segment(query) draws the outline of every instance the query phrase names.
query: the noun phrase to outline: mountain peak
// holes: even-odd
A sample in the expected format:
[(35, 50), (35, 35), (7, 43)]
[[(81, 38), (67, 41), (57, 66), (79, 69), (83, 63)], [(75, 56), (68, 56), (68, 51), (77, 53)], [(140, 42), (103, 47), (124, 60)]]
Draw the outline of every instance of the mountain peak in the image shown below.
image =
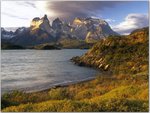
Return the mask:
[(61, 23), (62, 23), (62, 22), (58, 17), (52, 22)]
[(48, 18), (46, 14), (45, 13), (44, 17), (43, 17), (40, 19), (47, 20), (48, 20)]
[(63, 22), (58, 18), (56, 18), (52, 23), (52, 28), (55, 29), (61, 29), (62, 27)]
[[(84, 40), (89, 43), (92, 43), (102, 38), (104, 38), (110, 35), (118, 35), (117, 33), (112, 30), (108, 23), (104, 20), (99, 18), (86, 17), (78, 17), (74, 18), (73, 23), (69, 24), (68, 23), (70, 22), (65, 22), (60, 20), (60, 18), (56, 18), (56, 19), (52, 21), (52, 25), (51, 26), (47, 15), (45, 14), (42, 18), (36, 17), (31, 21), (31, 24), (29, 29), (29, 33), (27, 35), (28, 30), (24, 29), (24, 28), (16, 30), (18, 31), (18, 32), (14, 34), (22, 34), (22, 31), (25, 31), (27, 37), (42, 37), (46, 38), (42, 40), (47, 40), (49, 39), (44, 37), (52, 37), (56, 39), (54, 40), (60, 39), (63, 37), (70, 38), (75, 37), (75, 38)], [(19, 37), (21, 35), (17, 36)]]
[(37, 17), (36, 17), (32, 20), (30, 26), (32, 29), (33, 30), (37, 29), (41, 27), (41, 25), (44, 26), (41, 24), (49, 24), (49, 21), (46, 14), (41, 18)]
[(38, 17), (36, 17), (31, 20), (33, 21), (39, 21), (41, 19)]

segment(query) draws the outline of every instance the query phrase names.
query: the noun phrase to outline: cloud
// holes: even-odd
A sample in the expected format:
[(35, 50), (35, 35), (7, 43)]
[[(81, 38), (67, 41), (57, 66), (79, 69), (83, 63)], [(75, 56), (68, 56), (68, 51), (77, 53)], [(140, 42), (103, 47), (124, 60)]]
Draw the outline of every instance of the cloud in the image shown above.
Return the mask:
[(15, 18), (26, 20), (28, 19), (28, 18), (17, 16), (6, 12), (2, 12), (2, 14), (10, 17)]
[(115, 22), (116, 20), (109, 18), (103, 20), (106, 20), (104, 21), (111, 22)]
[(112, 1), (91, 1), (93, 2), (89, 1), (54, 1), (50, 2), (47, 2), (46, 5), (47, 12), (53, 12), (54, 10), (55, 14), (56, 15), (50, 16), (50, 18), (54, 18), (59, 17), (63, 19), (68, 20), (68, 19), (71, 20), (75, 17), (85, 17), (101, 15), (100, 12), (106, 9), (107, 8), (112, 8), (116, 6), (118, 4), (123, 3), (125, 2), (121, 2), (117, 1), (118, 2)]
[(19, 5), (27, 7), (31, 7), (36, 8), (35, 2), (31, 1), (18, 1), (17, 0), (16, 5)]
[(1, 26), (6, 27), (11, 27), (26, 26), (30, 26), (30, 24), (31, 20), (35, 17), (40, 17), (44, 15), (44, 13), (39, 11), (38, 8), (36, 6), (36, 1), (2, 1), (1, 4), (2, 8), (1, 6)]
[(126, 34), (124, 35), (128, 34), (132, 31), (136, 29), (144, 27), (149, 25), (149, 21), (148, 14), (144, 14), (132, 13), (133, 14), (129, 14), (125, 17), (124, 21), (115, 26), (113, 26), (113, 30), (121, 34)]

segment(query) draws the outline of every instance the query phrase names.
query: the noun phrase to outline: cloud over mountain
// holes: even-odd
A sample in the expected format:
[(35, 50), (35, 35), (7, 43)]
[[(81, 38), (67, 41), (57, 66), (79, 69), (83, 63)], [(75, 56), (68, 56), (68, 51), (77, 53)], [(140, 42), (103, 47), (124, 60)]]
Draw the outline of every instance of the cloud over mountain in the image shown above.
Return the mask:
[(123, 3), (125, 2), (121, 2), (117, 1), (118, 2), (112, 1), (91, 1), (93, 2), (89, 1), (58, 1), (60, 2), (56, 1), (54, 3), (54, 1), (52, 2), (47, 2), (46, 8), (48, 11), (49, 12), (53, 12), (54, 10), (55, 14), (54, 17), (60, 17), (60, 18), (68, 20), (69, 18), (70, 20), (73, 19), (75, 17), (85, 17), (94, 16), (98, 17), (96, 16), (101, 16), (100, 12), (104, 10), (106, 8), (112, 8), (119, 4)]
[[(50, 21), (51, 22), (57, 17), (64, 21), (68, 21), (70, 22), (76, 17), (83, 17), (81, 18), (88, 17), (93, 17), (103, 19), (107, 21), (110, 25), (112, 27), (118, 32), (121, 34), (126, 34), (130, 32), (130, 31), (139, 27), (147, 26), (148, 19), (148, 15), (144, 17), (148, 12), (148, 2), (146, 1), (57, 1), (59, 0), (53, 1), (26, 1), (22, 0), (24, 1), (2, 1), (1, 10), (1, 26), (4, 27), (15, 27), (26, 26), (30, 26), (30, 21), (35, 17), (41, 17), (45, 14), (47, 14)], [(133, 12), (135, 12), (138, 14), (133, 14)], [(123, 18), (127, 15), (125, 19)]]

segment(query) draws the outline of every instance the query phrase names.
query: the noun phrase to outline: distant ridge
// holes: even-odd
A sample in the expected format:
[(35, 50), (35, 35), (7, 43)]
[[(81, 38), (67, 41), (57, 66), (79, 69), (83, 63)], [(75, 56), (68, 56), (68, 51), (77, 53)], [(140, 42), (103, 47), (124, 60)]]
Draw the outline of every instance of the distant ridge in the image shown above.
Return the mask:
[[(11, 42), (18, 45), (29, 46), (47, 43), (56, 42), (63, 39), (71, 39), (82, 40), (86, 42), (87, 43), (94, 43), (101, 39), (106, 37), (110, 35), (119, 35), (118, 33), (114, 32), (106, 21), (101, 19), (89, 17), (90, 18), (78, 18), (76, 17), (72, 22), (66, 22), (62, 21), (58, 18), (56, 18), (50, 25), (50, 22), (46, 14), (42, 18), (36, 17), (31, 21), (30, 27), (13, 28), (8, 28), (6, 29), (13, 30), (13, 33), (10, 35), (6, 35), (8, 36), (1, 34), (3, 35), (2, 39), (10, 39)], [(10, 32), (4, 29), (2, 29), (6, 31), (4, 32)]]

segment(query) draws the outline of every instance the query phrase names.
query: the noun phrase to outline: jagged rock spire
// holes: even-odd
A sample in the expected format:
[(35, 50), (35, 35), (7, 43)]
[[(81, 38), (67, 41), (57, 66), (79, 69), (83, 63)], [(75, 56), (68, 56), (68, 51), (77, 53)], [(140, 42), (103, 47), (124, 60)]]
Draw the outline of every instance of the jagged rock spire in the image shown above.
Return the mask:
[(44, 17), (43, 17), (40, 19), (47, 20), (48, 20), (47, 15), (45, 13)]

